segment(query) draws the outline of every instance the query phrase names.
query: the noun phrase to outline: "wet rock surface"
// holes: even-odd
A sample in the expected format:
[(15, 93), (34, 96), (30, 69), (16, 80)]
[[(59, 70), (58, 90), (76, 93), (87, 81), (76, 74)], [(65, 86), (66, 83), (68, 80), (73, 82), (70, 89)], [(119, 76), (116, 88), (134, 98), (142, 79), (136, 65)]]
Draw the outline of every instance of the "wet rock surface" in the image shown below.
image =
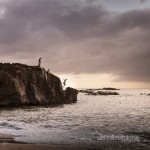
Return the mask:
[(31, 105), (60, 104), (76, 102), (77, 100), (77, 94), (78, 94), (77, 90), (73, 89), (74, 88), (69, 88), (65, 91), (63, 90), (61, 80), (56, 76), (48, 72), (43, 68), (41, 68), (37, 66), (29, 66), (21, 64), (16, 64), (18, 63), (12, 64), (7, 63), (3, 64), (1, 62), (0, 67), (0, 106), (14, 106), (27, 105)]
[(150, 96), (150, 94), (142, 93), (139, 94), (142, 95)]
[(111, 91), (100, 91), (86, 90), (79, 90), (80, 93), (85, 93), (85, 95), (91, 95), (95, 96), (100, 95), (119, 95), (119, 93)]
[(115, 90), (113, 91), (117, 90), (121, 90), (120, 89), (108, 87), (104, 88), (94, 89), (86, 89), (89, 90), (94, 90), (92, 91), (101, 90)]

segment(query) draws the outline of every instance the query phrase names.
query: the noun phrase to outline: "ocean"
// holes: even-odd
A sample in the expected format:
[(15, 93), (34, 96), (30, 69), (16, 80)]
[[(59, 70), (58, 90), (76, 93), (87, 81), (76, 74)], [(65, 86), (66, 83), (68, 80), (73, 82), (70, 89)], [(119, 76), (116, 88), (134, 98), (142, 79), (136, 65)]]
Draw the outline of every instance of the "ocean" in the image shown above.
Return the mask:
[[(150, 149), (149, 144), (150, 146), (150, 97), (146, 94), (150, 93), (150, 89), (122, 89), (118, 91), (119, 95), (99, 96), (94, 96), (86, 95), (83, 93), (78, 93), (78, 101), (77, 103), (58, 106), (56, 107), (29, 107), (9, 109), (4, 109), (0, 108), (0, 132), (6, 134), (10, 134), (14, 135), (16, 141), (31, 143), (44, 144), (74, 144), (95, 145), (99, 145), (102, 141), (113, 140), (124, 142), (123, 139), (130, 143), (137, 144), (146, 148)], [(121, 140), (121, 136), (125, 136)], [(120, 135), (120, 139), (118, 138)]]

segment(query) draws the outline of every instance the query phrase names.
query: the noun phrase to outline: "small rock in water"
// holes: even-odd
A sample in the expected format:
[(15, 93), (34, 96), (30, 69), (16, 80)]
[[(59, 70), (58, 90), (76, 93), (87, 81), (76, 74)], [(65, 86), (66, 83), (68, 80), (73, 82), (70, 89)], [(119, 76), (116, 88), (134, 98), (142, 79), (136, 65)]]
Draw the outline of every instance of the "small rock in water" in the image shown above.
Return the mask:
[(95, 95), (93, 96), (100, 95), (119, 95), (119, 93), (115, 92), (107, 91), (103, 92), (105, 91), (100, 91), (96, 92), (89, 90), (81, 90), (78, 92), (85, 93), (85, 95)]

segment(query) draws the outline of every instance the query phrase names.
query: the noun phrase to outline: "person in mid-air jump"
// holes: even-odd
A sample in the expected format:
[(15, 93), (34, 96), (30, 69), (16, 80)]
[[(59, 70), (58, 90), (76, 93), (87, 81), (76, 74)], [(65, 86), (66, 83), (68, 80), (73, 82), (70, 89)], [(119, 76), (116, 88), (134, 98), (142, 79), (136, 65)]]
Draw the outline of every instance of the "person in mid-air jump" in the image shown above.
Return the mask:
[(38, 67), (41, 67), (41, 59), (43, 58), (39, 58)]
[(66, 84), (67, 79), (64, 79), (63, 84), (65, 88)]

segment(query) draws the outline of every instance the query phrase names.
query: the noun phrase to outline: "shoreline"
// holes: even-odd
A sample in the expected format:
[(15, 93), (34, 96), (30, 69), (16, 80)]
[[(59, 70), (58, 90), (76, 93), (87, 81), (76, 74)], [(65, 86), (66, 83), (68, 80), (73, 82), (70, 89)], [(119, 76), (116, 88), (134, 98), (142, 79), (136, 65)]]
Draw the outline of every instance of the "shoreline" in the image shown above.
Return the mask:
[(36, 144), (23, 142), (17, 141), (15, 141), (15, 137), (13, 135), (9, 134), (0, 133), (0, 150), (34, 150), (32, 149), (41, 150), (65, 150), (63, 149), (68, 150), (78, 150), (78, 149), (82, 150), (86, 150), (88, 148), (81, 146), (78, 145), (78, 146), (70, 144), (65, 144), (67, 145), (63, 144)]
[(32, 149), (41, 150), (62, 150), (66, 149), (67, 150), (71, 149), (73, 150), (77, 150), (76, 148), (64, 146), (49, 145), (32, 144), (26, 144), (12, 143), (8, 143), (2, 144), (1, 142), (0, 146), (0, 150), (34, 150)]
[(84, 143), (80, 144), (45, 144), (40, 144), (26, 143), (15, 141), (15, 139), (13, 135), (6, 134), (0, 133), (0, 150), (34, 150), (32, 149), (41, 150), (75, 150), (79, 150), (77, 149), (84, 150), (108, 150), (106, 149), (113, 150), (113, 149), (120, 150), (126, 150), (126, 149), (130, 150), (134, 149), (135, 150), (139, 150), (139, 148), (142, 148), (144, 150), (148, 150), (150, 147), (139, 143), (124, 143), (117, 141), (110, 140), (108, 141), (99, 141), (101, 142), (97, 145), (98, 144), (92, 145), (84, 145)]
[(14, 150), (12, 149), (17, 150), (34, 150), (32, 149), (41, 150), (60, 150), (67, 149), (65, 150), (74, 149), (70, 147), (69, 149), (67, 146), (57, 145), (52, 145), (40, 144), (36, 144), (26, 143), (15, 141), (15, 139), (13, 135), (0, 133), (0, 150)]
[(15, 142), (14, 137), (13, 135), (0, 133), (0, 143), (11, 142)]

